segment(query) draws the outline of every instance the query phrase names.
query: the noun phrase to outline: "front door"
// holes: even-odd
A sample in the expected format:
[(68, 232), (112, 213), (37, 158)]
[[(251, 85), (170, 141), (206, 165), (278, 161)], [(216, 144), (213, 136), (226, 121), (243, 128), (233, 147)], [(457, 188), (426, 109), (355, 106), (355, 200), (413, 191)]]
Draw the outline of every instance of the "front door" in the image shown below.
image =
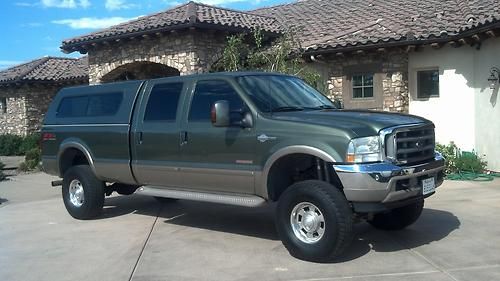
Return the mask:
[(254, 175), (255, 169), (254, 148), (256, 140), (254, 128), (243, 128), (237, 125), (233, 125), (229, 127), (214, 127), (210, 121), (211, 107), (216, 101), (223, 100), (229, 101), (231, 112), (231, 120), (235, 122), (242, 119), (242, 112), (248, 112), (245, 104), (228, 79), (198, 80), (194, 87), (188, 112), (184, 117), (181, 132), (185, 134), (185, 138), (181, 148), (181, 152), (183, 164), (181, 170), (182, 177), (186, 187), (201, 190), (236, 193), (254, 193)]
[(134, 122), (134, 129), (131, 140), (132, 144), (132, 165), (134, 174), (138, 182), (145, 185), (169, 186), (173, 187), (182, 186), (183, 182), (179, 174), (178, 169), (180, 162), (180, 153), (179, 149), (180, 145), (180, 121), (182, 114), (182, 104), (187, 85), (181, 80), (174, 80), (170, 79), (162, 79), (151, 81), (148, 85), (135, 113)]

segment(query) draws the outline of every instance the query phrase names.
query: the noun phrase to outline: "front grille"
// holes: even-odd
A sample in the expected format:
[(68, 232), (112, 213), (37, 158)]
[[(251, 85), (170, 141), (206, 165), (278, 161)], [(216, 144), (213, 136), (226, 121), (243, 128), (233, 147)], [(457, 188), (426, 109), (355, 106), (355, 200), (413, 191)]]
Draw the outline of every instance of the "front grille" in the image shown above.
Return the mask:
[(403, 164), (412, 164), (425, 161), (433, 158), (435, 153), (435, 135), (433, 126), (420, 126), (418, 127), (414, 127), (395, 129), (392, 134), (388, 135), (386, 141), (386, 153), (388, 158), (393, 160), (398, 163)]

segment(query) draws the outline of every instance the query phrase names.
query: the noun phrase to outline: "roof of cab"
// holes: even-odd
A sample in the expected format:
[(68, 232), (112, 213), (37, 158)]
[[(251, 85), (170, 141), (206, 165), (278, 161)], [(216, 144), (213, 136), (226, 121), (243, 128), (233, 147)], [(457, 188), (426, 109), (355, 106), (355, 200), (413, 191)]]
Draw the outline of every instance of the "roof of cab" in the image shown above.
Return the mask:
[(176, 79), (180, 79), (206, 78), (229, 77), (254, 76), (292, 76), (292, 75), (280, 73), (272, 72), (247, 71), (245, 72), (219, 72), (213, 73), (193, 74), (181, 76), (161, 77), (161, 78), (137, 80), (132, 80), (113, 82), (101, 84), (91, 85), (81, 85), (77, 86), (67, 87), (64, 89), (76, 89), (92, 87), (101, 87), (103, 86), (112, 87), (112, 85), (119, 87), (125, 84), (130, 83), (134, 83), (140, 82), (162, 80), (167, 78)]

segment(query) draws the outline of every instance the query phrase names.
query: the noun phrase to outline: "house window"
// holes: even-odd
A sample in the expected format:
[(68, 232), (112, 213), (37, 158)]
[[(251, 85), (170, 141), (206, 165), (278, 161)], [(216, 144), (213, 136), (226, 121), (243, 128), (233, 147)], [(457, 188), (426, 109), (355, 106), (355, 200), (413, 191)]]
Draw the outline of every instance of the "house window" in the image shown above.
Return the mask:
[(374, 75), (372, 74), (358, 74), (352, 76), (352, 97), (356, 99), (359, 98), (373, 98), (374, 96), (374, 88), (373, 79)]
[(0, 113), (5, 113), (3, 114), (7, 113), (7, 98), (3, 97), (1, 98), (0, 99)]
[(424, 70), (417, 72), (417, 98), (422, 98), (439, 97), (439, 70)]

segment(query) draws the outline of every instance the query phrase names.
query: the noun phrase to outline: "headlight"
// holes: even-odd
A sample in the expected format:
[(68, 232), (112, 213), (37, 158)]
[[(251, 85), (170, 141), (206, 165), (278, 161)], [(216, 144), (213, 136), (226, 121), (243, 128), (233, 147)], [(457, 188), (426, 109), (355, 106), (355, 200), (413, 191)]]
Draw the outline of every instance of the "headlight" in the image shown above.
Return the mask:
[(373, 162), (382, 161), (379, 136), (370, 136), (372, 137), (367, 137), (352, 139), (349, 144), (346, 158), (347, 162), (354, 163)]

